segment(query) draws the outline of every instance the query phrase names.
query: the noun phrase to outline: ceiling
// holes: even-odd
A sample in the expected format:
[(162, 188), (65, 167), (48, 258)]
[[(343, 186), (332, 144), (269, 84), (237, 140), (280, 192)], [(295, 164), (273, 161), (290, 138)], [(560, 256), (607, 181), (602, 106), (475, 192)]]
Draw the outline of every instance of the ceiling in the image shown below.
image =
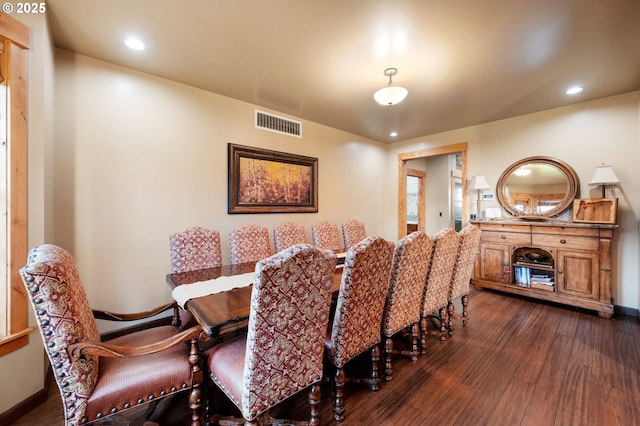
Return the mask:
[[(312, 0), (49, 0), (46, 4), (54, 41), (57, 47), (172, 80), (382, 142), (389, 143), (637, 90), (640, 86), (640, 0)], [(393, 83), (410, 91), (404, 102), (393, 106), (380, 106), (372, 99), (373, 92), (389, 83), (383, 72), (391, 66), (399, 69)], [(132, 34), (141, 38), (148, 47), (143, 52), (128, 50), (121, 41)], [(573, 84), (584, 86), (585, 91), (572, 97), (562, 93)], [(388, 136), (395, 129), (397, 137)]]

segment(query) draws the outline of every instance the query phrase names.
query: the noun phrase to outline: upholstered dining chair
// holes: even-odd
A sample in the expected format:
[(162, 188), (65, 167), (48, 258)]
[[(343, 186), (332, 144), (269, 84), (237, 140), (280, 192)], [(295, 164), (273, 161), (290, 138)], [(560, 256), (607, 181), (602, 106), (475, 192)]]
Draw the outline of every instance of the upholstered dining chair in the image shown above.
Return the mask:
[[(441, 341), (447, 338), (447, 308), (450, 284), (458, 253), (459, 235), (456, 231), (450, 228), (445, 228), (437, 233), (434, 237), (433, 252), (430, 266), (423, 292), (420, 327), (421, 331), (421, 354), (426, 353), (426, 336), (431, 334), (439, 337)], [(440, 330), (428, 330), (428, 318), (436, 318), (440, 324)]]
[[(325, 342), (325, 356), (328, 368), (326, 374), (333, 387), (334, 402), (333, 407), (335, 421), (342, 422), (345, 416), (344, 393), (343, 388), (346, 382), (367, 383), (372, 391), (378, 391), (380, 381), (379, 370), (381, 331), (381, 324), (391, 265), (395, 244), (380, 237), (370, 236), (349, 249), (346, 255), (341, 283), (336, 304), (336, 309), (330, 332)], [(344, 370), (346, 363), (370, 349), (371, 365), (370, 377), (362, 378), (347, 378)]]
[[(478, 250), (482, 231), (477, 225), (469, 224), (458, 233), (460, 239), (457, 257), (451, 282), (448, 303), (448, 311), (447, 328), (450, 335), (453, 333), (453, 320), (462, 320), (463, 325), (467, 326), (468, 320), (468, 295), (470, 291), (470, 281), (473, 274), (475, 260)], [(454, 316), (454, 301), (461, 297), (462, 307), (463, 311), (461, 316)]]
[[(397, 354), (409, 357), (413, 362), (417, 361), (420, 350), (419, 346), (421, 309), (421, 297), (426, 281), (432, 254), (433, 239), (423, 232), (417, 231), (404, 237), (396, 243), (389, 280), (389, 285), (383, 317), (382, 326), (382, 336), (385, 340), (384, 351), (385, 380), (391, 380), (393, 371), (392, 366), (392, 355)], [(394, 349), (393, 337), (401, 332), (407, 331), (410, 341), (406, 349)]]
[[(217, 267), (222, 266), (222, 258), (220, 234), (218, 230), (213, 230), (198, 226), (194, 226), (186, 229), (181, 232), (171, 233), (169, 237), (170, 258), (171, 268), (173, 273), (179, 273), (193, 270)], [(180, 309), (180, 320), (182, 329), (190, 328), (198, 323), (189, 311)]]
[(320, 399), (320, 384), (322, 380), (323, 354), (323, 344), (328, 324), (336, 257), (334, 253), (305, 244), (298, 244), (256, 263), (247, 334), (219, 344), (206, 351), (205, 358), (209, 377), (240, 410), (245, 420), (245, 425), (263, 425), (262, 417), (270, 418), (268, 410), (289, 397), (310, 386), (309, 401), (311, 408), (311, 425), (319, 425), (317, 405)]
[(307, 244), (306, 232), (304, 226), (302, 225), (291, 222), (285, 222), (275, 227), (274, 226), (273, 231), (275, 250), (277, 252), (297, 244)]
[(66, 426), (75, 426), (99, 420), (179, 392), (189, 391), (189, 405), (193, 411), (191, 425), (200, 425), (201, 388), (202, 376), (197, 340), (202, 331), (198, 326), (179, 333), (176, 327), (167, 325), (136, 332), (102, 343), (94, 316), (100, 319), (136, 320), (156, 315), (164, 310), (175, 308), (175, 303), (138, 315), (117, 314), (91, 310), (73, 258), (67, 251), (55, 245), (47, 244), (33, 248), (29, 253), (26, 265), (20, 271), (30, 301), (33, 307), (46, 352), (49, 358), (62, 399)]
[(204, 269), (222, 266), (221, 240), (219, 231), (213, 230), (198, 226), (194, 226), (183, 231), (170, 234), (170, 257), (172, 272), (176, 273), (189, 271), (199, 269)]
[(322, 249), (331, 250), (337, 253), (344, 251), (338, 227), (337, 224), (326, 221), (321, 221), (312, 225), (312, 237), (313, 245)]
[(272, 255), (269, 237), (268, 228), (253, 224), (244, 224), (237, 228), (233, 229), (229, 232), (230, 252), (230, 258), (231, 264), (236, 264), (250, 262), (256, 262)]
[(352, 219), (347, 221), (342, 225), (345, 246), (346, 250), (367, 237), (364, 223), (356, 219)]

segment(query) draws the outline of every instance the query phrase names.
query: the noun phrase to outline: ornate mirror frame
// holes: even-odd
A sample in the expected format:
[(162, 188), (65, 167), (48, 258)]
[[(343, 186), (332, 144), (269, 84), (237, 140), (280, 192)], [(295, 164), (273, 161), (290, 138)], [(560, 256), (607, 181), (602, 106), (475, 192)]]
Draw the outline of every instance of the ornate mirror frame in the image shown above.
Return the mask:
[[(502, 173), (497, 184), (496, 191), (497, 197), (500, 204), (509, 214), (516, 217), (542, 219), (555, 217), (563, 213), (572, 206), (573, 200), (579, 196), (579, 179), (573, 168), (563, 161), (554, 158), (542, 156), (535, 156), (522, 159), (511, 165)], [(568, 182), (568, 190), (563, 199), (552, 209), (543, 213), (530, 213), (521, 211), (515, 208), (511, 203), (506, 191), (507, 181), (515, 171), (529, 164), (539, 164), (548, 165), (556, 168), (562, 172), (566, 177)]]

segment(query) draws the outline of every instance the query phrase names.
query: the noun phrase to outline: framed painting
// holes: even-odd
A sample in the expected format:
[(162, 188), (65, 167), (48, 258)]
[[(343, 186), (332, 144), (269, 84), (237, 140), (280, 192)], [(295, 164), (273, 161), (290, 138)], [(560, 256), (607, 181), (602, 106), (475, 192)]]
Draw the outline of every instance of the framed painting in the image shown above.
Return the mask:
[(573, 222), (612, 224), (616, 224), (616, 221), (618, 198), (603, 198), (601, 199), (575, 199), (573, 206)]
[(318, 212), (318, 159), (299, 155), (233, 144), (228, 144), (228, 213), (313, 213)]

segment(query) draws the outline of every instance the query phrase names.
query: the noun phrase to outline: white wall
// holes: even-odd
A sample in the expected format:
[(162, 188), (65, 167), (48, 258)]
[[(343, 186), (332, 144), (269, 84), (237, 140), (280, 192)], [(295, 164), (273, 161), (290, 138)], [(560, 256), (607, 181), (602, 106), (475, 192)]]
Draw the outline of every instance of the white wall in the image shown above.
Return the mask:
[[(639, 117), (639, 91), (499, 121), (423, 137), (394, 144), (389, 147), (387, 161), (387, 175), (384, 181), (384, 192), (387, 199), (397, 199), (397, 153), (468, 141), (468, 176), (483, 174), (491, 186), (495, 186), (502, 171), (516, 161), (525, 157), (543, 155), (563, 160), (574, 168), (580, 179), (580, 194), (582, 198), (599, 198), (600, 188), (587, 186), (595, 167), (603, 164), (612, 165), (622, 184), (618, 189), (609, 189), (607, 195), (619, 197), (618, 226), (613, 243), (613, 294), (614, 304), (634, 308), (639, 307), (638, 248), (638, 219), (640, 215), (640, 168), (637, 163), (640, 156)], [(387, 234), (392, 235), (395, 231), (397, 216), (396, 203), (389, 203), (385, 205), (383, 220)], [(469, 212), (475, 211), (472, 194), (468, 194)], [(492, 206), (490, 202), (483, 202), (483, 208)]]
[[(219, 229), (222, 237), (223, 261), (229, 262), (228, 230), (244, 223), (256, 223), (271, 228), (287, 219), (306, 225), (310, 243), (310, 226), (323, 218), (339, 224), (350, 218), (362, 219), (369, 234), (380, 234), (382, 221), (381, 206), (383, 198), (380, 174), (386, 163), (386, 145), (309, 122), (303, 122), (302, 139), (255, 129), (253, 105), (58, 49), (56, 56), (56, 172), (55, 179), (56, 243), (74, 254), (91, 304), (97, 308), (124, 311), (147, 309), (170, 300), (170, 292), (164, 277), (170, 270), (168, 244), (170, 233), (195, 225)], [(315, 157), (319, 158), (319, 214), (227, 214), (227, 142)]]

